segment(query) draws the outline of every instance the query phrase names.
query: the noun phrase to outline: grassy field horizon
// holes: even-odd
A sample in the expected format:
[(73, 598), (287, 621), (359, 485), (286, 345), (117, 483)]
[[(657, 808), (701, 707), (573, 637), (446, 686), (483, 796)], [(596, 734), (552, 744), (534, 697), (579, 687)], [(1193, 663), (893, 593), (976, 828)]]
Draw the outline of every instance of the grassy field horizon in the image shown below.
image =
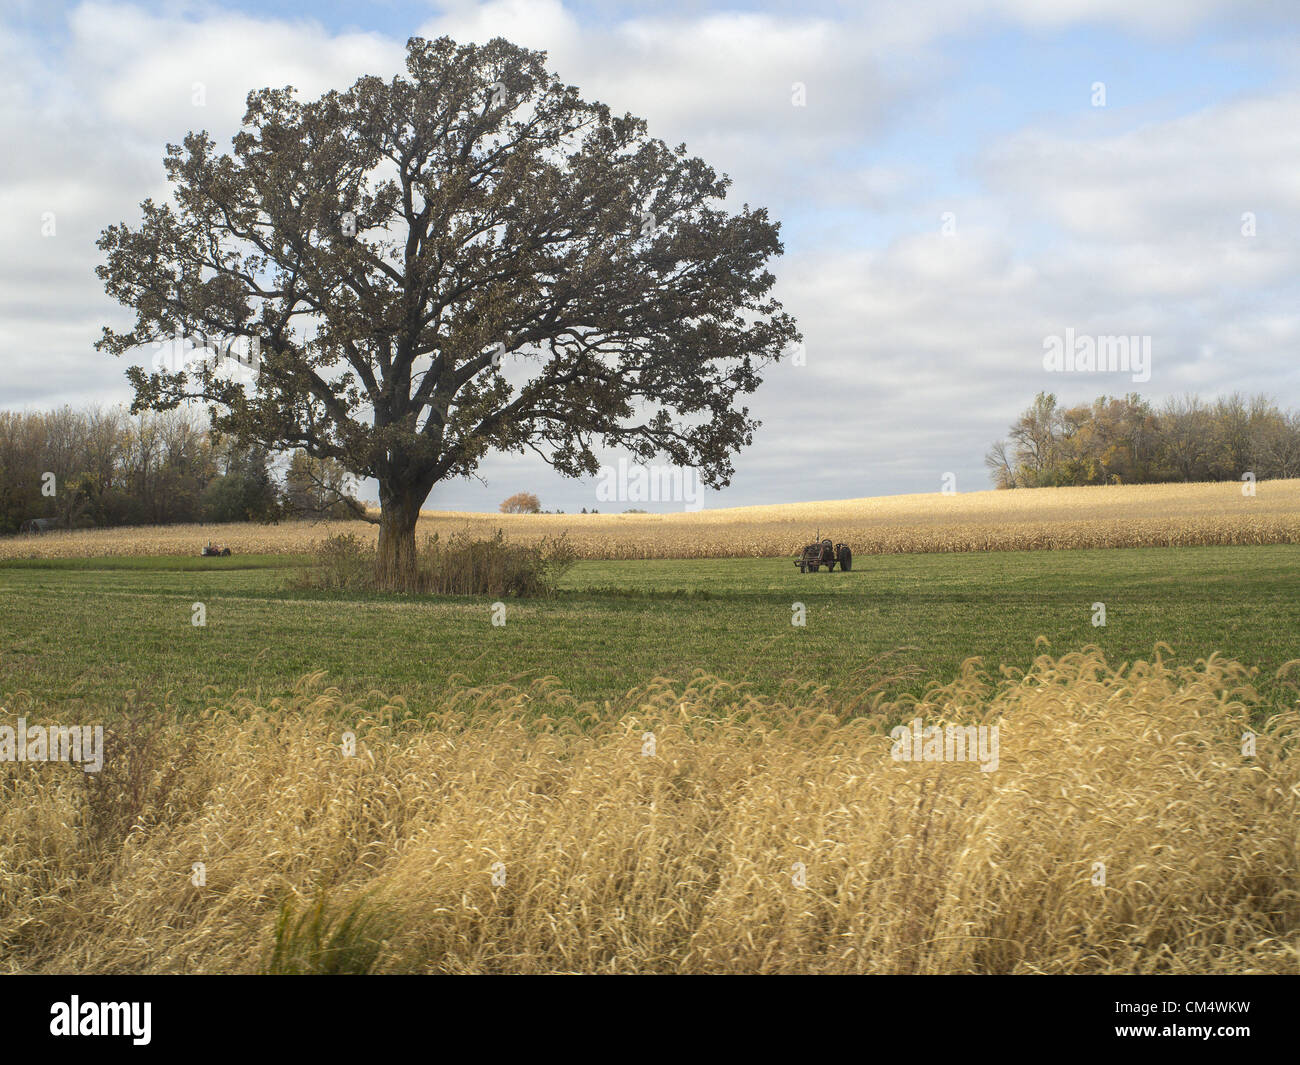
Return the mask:
[[(401, 597), (370, 593), (330, 593), (293, 588), (292, 576), (309, 560), (296, 556), (112, 558), (12, 560), (0, 563), (0, 692), (29, 691), (50, 700), (117, 701), (134, 692), (171, 696), (189, 709), (243, 689), (275, 694), (290, 690), (299, 676), (320, 671), (349, 691), (380, 689), (429, 707), (454, 677), (471, 684), (526, 683), (548, 676), (580, 699), (609, 700), (658, 676), (683, 684), (702, 671), (773, 697), (798, 683), (915, 694), (954, 677), (966, 659), (979, 656), (988, 670), (1028, 667), (1044, 638), (1055, 654), (1097, 645), (1114, 663), (1149, 657), (1164, 642), (1181, 663), (1219, 653), (1259, 668), (1260, 691), (1279, 701), (1287, 689), (1275, 672), (1300, 654), (1300, 545), (867, 556), (849, 573), (801, 574), (783, 559), (587, 561), (574, 564), (550, 599), (507, 600), (498, 626), (488, 597)], [(203, 605), (204, 625), (192, 625), (198, 603)], [(791, 624), (801, 606), (803, 625)]]
[[(1117, 547), (1300, 544), (1300, 479), (1260, 481), (1250, 496), (1238, 482), (1182, 483), (915, 494), (658, 513), (500, 514), (423, 510), (416, 536), (458, 533), (487, 537), (500, 528), (508, 539), (526, 543), (564, 534), (585, 559), (729, 558), (789, 556), (818, 532), (849, 543), (856, 555)], [(18, 558), (196, 554), (209, 539), (228, 545), (237, 554), (300, 554), (327, 537), (347, 532), (373, 542), (378, 527), (356, 520), (278, 524), (184, 525), (94, 529), (0, 538), (0, 560)]]

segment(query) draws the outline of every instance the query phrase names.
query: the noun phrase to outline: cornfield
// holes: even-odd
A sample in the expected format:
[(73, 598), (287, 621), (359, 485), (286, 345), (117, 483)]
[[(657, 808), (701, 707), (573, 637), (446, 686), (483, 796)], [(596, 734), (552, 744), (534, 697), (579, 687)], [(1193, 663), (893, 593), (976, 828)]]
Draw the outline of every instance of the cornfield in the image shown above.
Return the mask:
[[(819, 530), (851, 544), (856, 554), (1300, 543), (1300, 480), (1259, 482), (1254, 497), (1243, 496), (1242, 485), (1227, 483), (1089, 487), (883, 497), (660, 514), (532, 515), (424, 512), (417, 535), (465, 533), (483, 539), (502, 529), (511, 542), (531, 543), (565, 534), (580, 559), (771, 557), (792, 555)], [(178, 526), (77, 531), (0, 539), (0, 559), (132, 555), (193, 554), (210, 539), (229, 545), (234, 553), (306, 554), (327, 537), (348, 531), (376, 540), (377, 527), (359, 522), (317, 524)]]
[[(153, 706), (118, 708), (98, 779), (69, 765), (0, 763), (0, 967), (15, 972), (827, 972), (948, 973), (1300, 972), (1300, 758), (1295, 757), (1300, 714), (1287, 710), (1258, 725), (1251, 670), (1218, 657), (1179, 667), (1154, 659), (1114, 668), (1096, 650), (1039, 659), (1025, 674), (986, 675), (975, 661), (918, 701), (847, 703), (823, 689), (802, 689), (767, 701), (704, 675), (680, 690), (656, 679), (611, 705), (580, 704), (547, 681), (528, 688), (448, 689), (438, 708), (411, 707), (375, 692), (353, 699), (309, 676), (285, 699), (236, 699), (185, 722)], [(1001, 727), (999, 764), (894, 761), (887, 727), (909, 719)], [(48, 721), (55, 712), (18, 693), (6, 700), (7, 714)]]

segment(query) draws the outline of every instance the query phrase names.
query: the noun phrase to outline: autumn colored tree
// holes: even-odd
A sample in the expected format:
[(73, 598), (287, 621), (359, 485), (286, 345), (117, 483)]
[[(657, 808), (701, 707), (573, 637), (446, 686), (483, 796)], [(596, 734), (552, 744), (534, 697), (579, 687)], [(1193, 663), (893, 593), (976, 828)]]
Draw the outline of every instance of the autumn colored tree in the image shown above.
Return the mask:
[(1245, 397), (1235, 394), (1207, 403), (1192, 395), (1169, 400), (1157, 411), (1137, 393), (1121, 397), (1102, 396), (1090, 403), (1067, 409), (1058, 407), (1055, 396), (1042, 392), (1010, 428), (1010, 439), (994, 443), (984, 460), (998, 488), (1187, 481), (1236, 480), (1248, 472), (1261, 479), (1300, 476), (1300, 412), (1285, 412), (1266, 396)]
[(473, 473), (488, 452), (534, 450), (565, 476), (596, 475), (598, 447), (615, 447), (697, 469), (710, 487), (729, 483), (734, 452), (750, 443), (757, 423), (737, 401), (760, 385), (760, 372), (800, 338), (795, 323), (772, 297), (768, 261), (784, 250), (765, 209), (722, 210), (730, 179), (648, 134), (645, 121), (588, 101), (545, 68), (545, 55), (497, 38), (481, 46), (411, 39), (404, 77), (362, 77), (349, 89), (304, 102), (289, 88), (253, 91), (230, 153), (220, 153), (206, 132), (191, 133), (165, 153), (174, 203), (143, 202), (140, 225), (113, 225), (100, 235), (106, 291), (137, 313), (133, 329), (105, 329), (99, 348), (118, 355), (174, 334), (221, 338), (258, 370), (252, 384), (206, 361), (193, 367), (130, 371), (136, 410), (206, 400), (218, 431), (253, 445), (335, 460), (355, 475), (379, 481), (379, 581), (402, 589), (415, 583), (415, 520), (434, 484)]
[(541, 512), (540, 500), (535, 494), (527, 492), (518, 492), (511, 496), (501, 503), (499, 509), (501, 513), (518, 514), (535, 514)]

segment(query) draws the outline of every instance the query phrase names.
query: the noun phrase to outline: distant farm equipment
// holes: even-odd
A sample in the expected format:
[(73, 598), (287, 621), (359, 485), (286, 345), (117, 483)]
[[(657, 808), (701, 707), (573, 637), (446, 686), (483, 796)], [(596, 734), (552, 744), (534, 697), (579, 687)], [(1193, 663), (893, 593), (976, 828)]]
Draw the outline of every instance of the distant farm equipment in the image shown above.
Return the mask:
[(829, 572), (833, 571), (837, 563), (843, 572), (850, 572), (852, 564), (852, 550), (846, 543), (833, 543), (830, 538), (823, 539), (819, 538), (803, 547), (794, 563), (801, 573), (818, 572), (823, 566)]
[(207, 557), (231, 557), (231, 550), (228, 546), (216, 545), (209, 541), (202, 551), (202, 556)]

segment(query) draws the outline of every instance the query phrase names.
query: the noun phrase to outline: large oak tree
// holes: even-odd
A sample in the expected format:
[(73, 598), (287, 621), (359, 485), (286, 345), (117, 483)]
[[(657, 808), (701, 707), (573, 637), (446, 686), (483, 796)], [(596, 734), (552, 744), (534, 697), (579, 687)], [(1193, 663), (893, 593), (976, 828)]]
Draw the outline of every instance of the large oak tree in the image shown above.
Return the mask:
[(595, 475), (601, 446), (697, 468), (710, 487), (729, 483), (734, 452), (750, 443), (756, 423), (736, 400), (760, 384), (759, 372), (799, 338), (795, 324), (772, 296), (768, 261), (782, 252), (778, 227), (763, 209), (722, 210), (729, 181), (698, 159), (649, 136), (644, 121), (585, 100), (545, 68), (545, 55), (498, 39), (481, 46), (417, 39), (408, 42), (405, 78), (362, 77), (349, 89), (303, 103), (291, 88), (254, 91), (230, 153), (220, 153), (205, 131), (165, 150), (172, 202), (144, 201), (139, 226), (111, 225), (98, 241), (107, 258), (98, 271), (110, 295), (137, 312), (130, 332), (106, 328), (98, 347), (119, 355), (178, 334), (257, 344), (261, 357), (255, 382), (241, 381), (211, 365), (129, 370), (138, 410), (206, 400), (218, 431), (250, 444), (331, 459), (380, 484), (380, 578), (391, 587), (412, 584), (416, 518), (435, 483), (473, 473), (486, 452), (534, 449), (566, 476)]

